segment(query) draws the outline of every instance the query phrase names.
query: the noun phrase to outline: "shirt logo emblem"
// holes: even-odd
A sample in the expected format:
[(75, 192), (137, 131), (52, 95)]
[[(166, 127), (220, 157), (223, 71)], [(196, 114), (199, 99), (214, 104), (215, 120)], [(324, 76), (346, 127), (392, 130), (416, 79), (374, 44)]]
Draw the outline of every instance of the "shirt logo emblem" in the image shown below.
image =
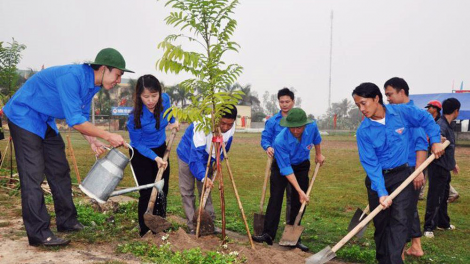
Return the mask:
[(310, 144), (305, 147), (309, 150), (311, 150), (314, 145), (312, 144)]
[(403, 133), (404, 129), (404, 127), (394, 130), (399, 134), (401, 135)]

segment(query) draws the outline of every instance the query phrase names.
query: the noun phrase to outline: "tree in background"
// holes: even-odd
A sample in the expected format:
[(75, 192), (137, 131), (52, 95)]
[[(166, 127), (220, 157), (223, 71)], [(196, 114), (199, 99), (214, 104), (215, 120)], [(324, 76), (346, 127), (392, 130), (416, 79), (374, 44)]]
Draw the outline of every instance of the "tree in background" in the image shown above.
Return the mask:
[(325, 129), (333, 129), (333, 124), (334, 116), (337, 115), (337, 129), (348, 130), (353, 130), (357, 129), (357, 128), (360, 123), (362, 119), (362, 113), (356, 108), (352, 102), (345, 98), (341, 102), (332, 103), (331, 107), (327, 111), (327, 113), (320, 118), (318, 122), (320, 128)]
[(20, 76), (17, 71), (18, 71), (17, 66), (22, 58), (21, 53), (26, 47), (25, 45), (18, 43), (13, 37), (11, 42), (8, 47), (4, 47), (3, 42), (0, 42), (0, 83), (2, 102), (5, 103), (16, 91), (19, 87), (18, 82)]
[(265, 92), (263, 95), (263, 99), (264, 107), (266, 111), (266, 114), (272, 116), (278, 112), (279, 112), (277, 95), (275, 94), (271, 94), (267, 91), (265, 91)]
[[(212, 121), (218, 122), (223, 113), (229, 108), (233, 108), (241, 98), (241, 91), (235, 91), (231, 94), (223, 91), (226, 86), (234, 83), (242, 71), (242, 67), (236, 64), (226, 64), (221, 57), (228, 51), (238, 52), (239, 45), (231, 39), (237, 24), (236, 20), (231, 18), (234, 8), (238, 5), (238, 1), (216, 0), (209, 1), (191, 0), (168, 0), (166, 4), (180, 11), (171, 12), (169, 16), (165, 18), (166, 23), (180, 29), (189, 31), (192, 35), (186, 35), (185, 33), (168, 35), (157, 47), (164, 50), (163, 56), (157, 63), (157, 68), (162, 71), (176, 73), (183, 71), (191, 74), (195, 77), (184, 81), (178, 85), (187, 93), (192, 94), (191, 103), (184, 108), (172, 107), (169, 117), (174, 116), (181, 120), (190, 122), (199, 121), (198, 129), (203, 129), (206, 133), (214, 129)], [(196, 51), (186, 51), (177, 42), (183, 42), (192, 47)], [(186, 105), (183, 98), (182, 105)]]

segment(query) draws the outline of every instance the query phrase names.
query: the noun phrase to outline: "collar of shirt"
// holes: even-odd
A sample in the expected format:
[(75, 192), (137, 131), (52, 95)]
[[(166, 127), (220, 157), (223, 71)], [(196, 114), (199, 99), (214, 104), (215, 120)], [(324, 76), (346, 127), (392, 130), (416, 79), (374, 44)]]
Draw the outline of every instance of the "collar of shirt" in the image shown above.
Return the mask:
[[(369, 118), (365, 118), (361, 125), (364, 128), (366, 128), (370, 126), (381, 126), (383, 125), (376, 122), (374, 122)], [(392, 115), (397, 116), (399, 115), (391, 105), (384, 105), (385, 110), (386, 114), (385, 117), (387, 121), (387, 115)]]

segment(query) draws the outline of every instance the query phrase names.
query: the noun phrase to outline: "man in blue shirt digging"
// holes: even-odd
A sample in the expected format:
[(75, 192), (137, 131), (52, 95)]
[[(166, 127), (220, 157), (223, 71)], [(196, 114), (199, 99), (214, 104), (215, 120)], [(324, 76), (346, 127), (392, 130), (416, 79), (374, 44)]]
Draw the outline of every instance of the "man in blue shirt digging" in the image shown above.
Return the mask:
[(89, 122), (90, 107), (93, 96), (102, 88), (109, 90), (119, 83), (124, 72), (132, 72), (127, 70), (124, 58), (117, 50), (110, 48), (105, 48), (98, 53), (94, 62), (87, 64), (58, 66), (43, 70), (31, 77), (15, 94), (2, 109), (8, 118), (8, 124), (14, 143), (21, 189), (22, 209), (23, 219), (30, 246), (61, 246), (66, 245), (71, 241), (56, 237), (50, 229), (50, 216), (47, 211), (41, 185), (45, 175), (51, 188), (56, 216), (57, 232), (79, 231), (85, 227), (77, 219), (77, 212), (72, 199), (70, 169), (65, 154), (65, 145), (54, 119), (65, 119), (68, 125), (83, 134), (90, 144), (93, 151), (98, 155), (104, 152), (103, 145), (97, 138), (106, 139), (114, 148), (125, 144), (122, 136), (99, 129)]
[[(275, 156), (280, 172), (276, 180), (271, 179), (271, 194), (266, 212), (263, 234), (259, 236), (253, 236), (253, 240), (260, 243), (264, 242), (272, 246), (278, 228), (284, 191), (288, 183), (291, 184), (292, 190), (291, 208), (290, 219), (287, 220), (288, 224), (293, 225), (302, 203), (310, 198), (304, 193), (307, 191), (309, 182), (308, 175), (310, 164), (310, 150), (315, 147), (315, 162), (322, 165), (325, 159), (321, 152), (321, 138), (316, 123), (312, 120), (308, 119), (305, 112), (299, 108), (294, 108), (289, 111), (287, 116), (282, 118), (280, 122), (281, 126), (285, 127), (278, 135), (274, 142)], [(308, 251), (307, 247), (303, 245), (299, 239), (296, 246), (303, 251)]]

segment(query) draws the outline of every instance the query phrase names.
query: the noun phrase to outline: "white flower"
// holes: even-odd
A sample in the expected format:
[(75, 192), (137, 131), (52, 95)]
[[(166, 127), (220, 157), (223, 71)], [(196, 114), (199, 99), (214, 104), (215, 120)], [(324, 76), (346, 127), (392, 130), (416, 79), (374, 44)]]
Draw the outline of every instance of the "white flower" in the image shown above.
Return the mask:
[(167, 235), (162, 236), (161, 240), (162, 238), (162, 241), (166, 241), (169, 237), (169, 234), (165, 234)]
[(237, 251), (232, 251), (234, 252), (230, 252), (229, 255), (232, 256), (238, 256), (239, 254), (239, 252)]
[(228, 245), (226, 244), (224, 244), (221, 246), (225, 249), (229, 248), (228, 247)]

